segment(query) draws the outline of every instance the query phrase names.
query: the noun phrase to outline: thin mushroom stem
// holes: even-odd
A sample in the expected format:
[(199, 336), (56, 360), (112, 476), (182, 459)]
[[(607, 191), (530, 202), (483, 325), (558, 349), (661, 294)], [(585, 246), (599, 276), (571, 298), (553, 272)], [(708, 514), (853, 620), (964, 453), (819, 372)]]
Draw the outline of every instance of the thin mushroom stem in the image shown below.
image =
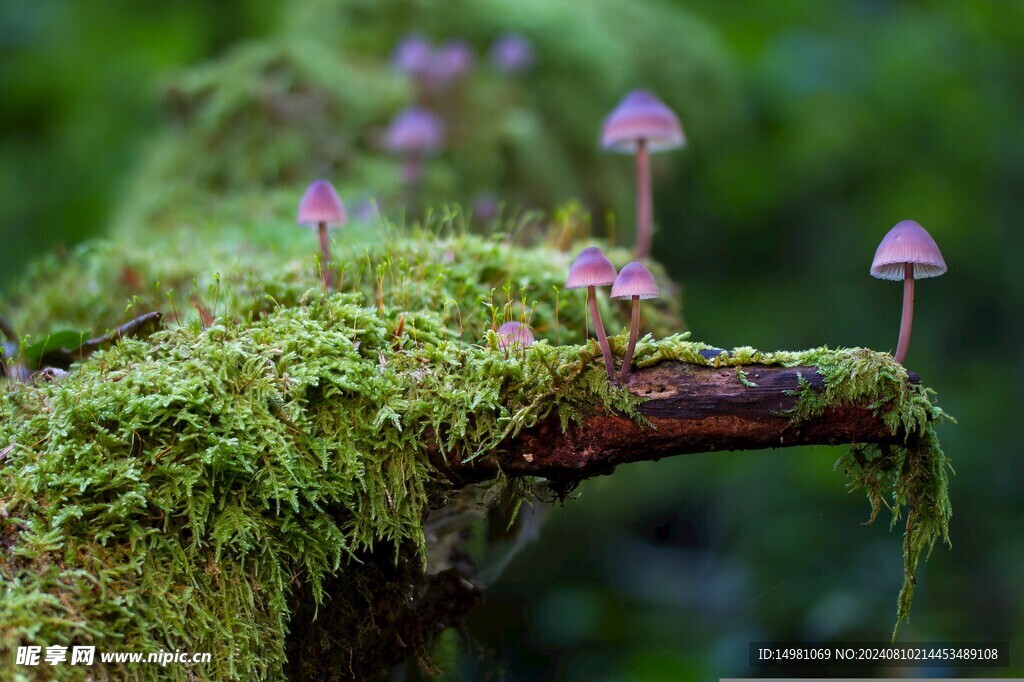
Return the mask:
[(595, 328), (605, 364), (606, 370), (610, 381), (615, 382), (615, 369), (610, 348), (603, 324), (597, 304), (596, 293), (596, 287), (592, 286), (587, 288), (588, 302), (593, 319)]
[(651, 232), (652, 212), (652, 193), (650, 175), (649, 152), (646, 140), (641, 138), (637, 141), (636, 158), (637, 196), (637, 222), (636, 255), (637, 259), (644, 259), (650, 254), (652, 238)]
[(331, 285), (331, 275), (329, 267), (330, 256), (329, 251), (329, 236), (327, 222), (318, 222), (318, 230), (321, 253), (321, 271), (323, 283), (325, 290), (329, 290)]
[(911, 334), (914, 300), (914, 265), (910, 263), (904, 263), (904, 288), (902, 314), (899, 338), (895, 358), (898, 363), (903, 364), (908, 352)]
[(631, 323), (629, 340), (626, 352), (623, 361), (620, 374), (622, 383), (627, 385), (631, 369), (631, 364), (638, 335), (639, 325), (639, 296), (632, 296), (632, 302)]

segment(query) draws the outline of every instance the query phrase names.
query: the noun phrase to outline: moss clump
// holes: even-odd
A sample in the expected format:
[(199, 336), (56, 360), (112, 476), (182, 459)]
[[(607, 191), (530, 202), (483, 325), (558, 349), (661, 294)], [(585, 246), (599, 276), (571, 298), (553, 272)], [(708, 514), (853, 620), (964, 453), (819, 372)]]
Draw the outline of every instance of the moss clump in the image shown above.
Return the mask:
[[(491, 332), (484, 346), (453, 341), (440, 313), (389, 308), (383, 316), (356, 295), (316, 295), (252, 321), (219, 323), (205, 330), (195, 324), (158, 333), (147, 341), (127, 340), (79, 365), (60, 383), (13, 387), (0, 398), (0, 442), (14, 446), (4, 462), (2, 493), (8, 516), (3, 526), (10, 585), (2, 601), (2, 648), (9, 651), (19, 644), (97, 644), (101, 649), (156, 651), (176, 648), (215, 652), (210, 678), (272, 676), (281, 669), (294, 587), (308, 585), (317, 604), (323, 603), (322, 581), (342, 571), (359, 591), (360, 557), (384, 551), (398, 560), (406, 546), (425, 562), (423, 519), (429, 507), (443, 504), (451, 492), (432, 463), (430, 449), (436, 446), (442, 458), (464, 460), (494, 448), (501, 439), (557, 410), (568, 420), (595, 396), (611, 409), (630, 411), (634, 399), (606, 387), (593, 347), (551, 346), (543, 341), (519, 356), (507, 357)], [(375, 626), (353, 611), (348, 626), (354, 646), (361, 630)], [(328, 608), (346, 610), (337, 593)], [(396, 340), (395, 330), (403, 318), (405, 339)], [(571, 388), (553, 394), (552, 385)]]

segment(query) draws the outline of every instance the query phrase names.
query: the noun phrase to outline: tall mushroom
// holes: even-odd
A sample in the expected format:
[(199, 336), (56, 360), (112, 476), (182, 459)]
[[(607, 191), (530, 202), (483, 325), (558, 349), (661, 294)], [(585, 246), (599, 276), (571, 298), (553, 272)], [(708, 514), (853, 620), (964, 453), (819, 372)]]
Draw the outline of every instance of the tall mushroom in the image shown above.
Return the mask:
[(588, 247), (581, 251), (572, 265), (566, 283), (566, 289), (586, 288), (590, 309), (609, 380), (615, 382), (615, 369), (608, 341), (597, 304), (596, 293), (596, 286), (607, 286), (613, 284), (617, 274), (614, 266), (598, 247)]
[(403, 157), (403, 179), (414, 198), (422, 176), (422, 163), (425, 156), (440, 150), (444, 141), (444, 128), (442, 122), (430, 111), (420, 107), (409, 107), (394, 118), (384, 136), (384, 148)]
[(616, 279), (611, 290), (611, 298), (616, 299), (632, 299), (631, 323), (629, 341), (626, 353), (623, 360), (620, 376), (623, 384), (627, 384), (631, 368), (631, 364), (639, 329), (639, 300), (659, 297), (659, 289), (653, 276), (645, 266), (639, 262), (632, 262), (623, 267)]
[(321, 252), (321, 271), (324, 288), (329, 290), (331, 282), (328, 227), (344, 226), (348, 221), (347, 215), (341, 200), (333, 186), (329, 181), (322, 179), (313, 182), (307, 189), (299, 205), (297, 217), (298, 225), (317, 225)]
[(644, 90), (637, 90), (628, 94), (604, 122), (601, 145), (608, 150), (636, 154), (637, 194), (637, 229), (636, 257), (642, 259), (649, 255), (651, 246), (652, 196), (649, 162), (649, 153), (669, 150), (683, 146), (685, 142), (685, 136), (676, 114), (653, 94)]
[(942, 276), (948, 269), (935, 240), (921, 225), (912, 220), (904, 220), (893, 227), (885, 236), (877, 248), (870, 272), (876, 278), (894, 280), (903, 279), (904, 285), (903, 305), (899, 339), (894, 359), (902, 365), (908, 352), (911, 333), (914, 298), (914, 279)]

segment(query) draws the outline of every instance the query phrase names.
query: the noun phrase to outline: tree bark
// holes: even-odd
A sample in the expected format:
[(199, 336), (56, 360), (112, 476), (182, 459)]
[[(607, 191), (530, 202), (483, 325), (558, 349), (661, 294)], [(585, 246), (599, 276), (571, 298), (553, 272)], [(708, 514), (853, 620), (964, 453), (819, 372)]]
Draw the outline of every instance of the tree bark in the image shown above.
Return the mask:
[[(542, 477), (564, 485), (594, 476), (608, 474), (620, 464), (691, 453), (772, 448), (814, 444), (901, 443), (906, 434), (891, 431), (879, 416), (863, 405), (841, 404), (812, 419), (796, 420), (788, 413), (796, 404), (800, 376), (816, 390), (823, 389), (823, 379), (815, 367), (788, 367), (752, 365), (742, 367), (748, 381), (756, 386), (743, 384), (735, 367), (717, 368), (674, 362), (668, 362), (639, 370), (630, 377), (629, 391), (648, 400), (640, 406), (640, 412), (651, 424), (643, 425), (625, 416), (600, 411), (563, 431), (556, 415), (517, 435), (494, 453), (464, 464), (447, 464), (454, 479), (464, 482), (487, 480), (501, 472), (510, 477), (525, 476)], [(909, 373), (911, 384), (920, 381), (916, 374)]]

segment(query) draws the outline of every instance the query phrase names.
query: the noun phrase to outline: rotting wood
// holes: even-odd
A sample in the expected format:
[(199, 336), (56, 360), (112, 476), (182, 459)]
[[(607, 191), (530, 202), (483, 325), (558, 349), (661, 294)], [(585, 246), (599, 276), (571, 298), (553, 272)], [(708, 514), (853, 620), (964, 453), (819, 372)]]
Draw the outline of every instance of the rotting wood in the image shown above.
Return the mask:
[[(736, 367), (715, 368), (670, 361), (632, 373), (628, 390), (647, 399), (639, 409), (650, 425), (642, 425), (625, 416), (599, 411), (580, 424), (571, 424), (564, 433), (556, 415), (517, 435), (494, 453), (464, 464), (448, 465), (453, 478), (462, 481), (483, 481), (501, 472), (510, 477), (525, 476), (542, 477), (565, 485), (597, 475), (608, 474), (621, 464), (692, 453), (773, 448), (815, 444), (896, 443), (904, 441), (905, 434), (892, 431), (875, 412), (863, 405), (841, 404), (812, 419), (795, 421), (789, 412), (796, 405), (801, 376), (813, 389), (823, 389), (823, 380), (816, 367), (742, 366), (748, 386), (742, 383)], [(918, 375), (909, 373), (910, 383), (919, 383)]]

